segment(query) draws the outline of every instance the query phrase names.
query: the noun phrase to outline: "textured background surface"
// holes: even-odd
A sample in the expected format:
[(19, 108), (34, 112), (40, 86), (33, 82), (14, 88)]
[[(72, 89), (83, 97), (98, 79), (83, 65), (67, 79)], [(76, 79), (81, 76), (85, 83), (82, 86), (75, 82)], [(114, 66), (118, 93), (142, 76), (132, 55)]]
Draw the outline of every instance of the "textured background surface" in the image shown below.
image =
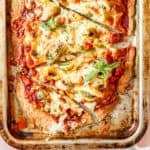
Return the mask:
[[(145, 38), (144, 45), (145, 49), (145, 53), (150, 55), (150, 14), (149, 16), (150, 12), (150, 0), (145, 0), (145, 7), (144, 14), (148, 14), (149, 15), (145, 15), (145, 19), (144, 20), (146, 25), (145, 28), (144, 34)], [(137, 145), (141, 147), (147, 147), (147, 149), (150, 150), (150, 147), (148, 149), (148, 146), (150, 146), (150, 129), (150, 124), (145, 135)], [(1, 137), (0, 140), (0, 150), (14, 150), (14, 149), (8, 146), (2, 139)], [(3, 41), (2, 23), (1, 23), (0, 24), (0, 41)], [(0, 8), (0, 22), (1, 22), (4, 20), (3, 16), (3, 12)], [(4, 61), (4, 54), (1, 53), (1, 51), (0, 52), (0, 61)], [(2, 73), (3, 68), (1, 66), (0, 68), (0, 79), (4, 78), (3, 77), (1, 73)], [(3, 0), (0, 0), (0, 6), (3, 6)], [(146, 61), (149, 62), (149, 63), (148, 63), (146, 64), (150, 64), (150, 60), (148, 56)], [(149, 70), (149, 65), (148, 65), (144, 68), (147, 70)], [(148, 113), (149, 119), (150, 121), (150, 112)], [(1, 50), (2, 46), (0, 42), (0, 50)], [(1, 80), (0, 82), (0, 87), (1, 85)]]

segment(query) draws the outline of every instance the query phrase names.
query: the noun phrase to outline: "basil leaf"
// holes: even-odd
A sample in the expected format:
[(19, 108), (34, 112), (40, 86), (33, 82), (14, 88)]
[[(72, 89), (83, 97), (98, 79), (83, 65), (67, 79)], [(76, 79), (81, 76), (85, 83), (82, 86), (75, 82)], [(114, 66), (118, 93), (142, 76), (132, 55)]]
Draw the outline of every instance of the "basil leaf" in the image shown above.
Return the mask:
[(50, 30), (52, 30), (56, 28), (57, 26), (57, 24), (54, 18), (49, 19), (47, 22), (48, 27), (49, 25)]
[(96, 69), (90, 72), (86, 75), (85, 76), (85, 81), (89, 81), (96, 77), (98, 75), (99, 71)]
[(95, 69), (96, 67), (100, 72), (104, 70), (110, 71), (115, 68), (119, 66), (121, 64), (119, 62), (115, 62), (111, 64), (109, 64), (105, 61), (107, 60), (101, 59), (97, 61), (95, 65)]
[(47, 22), (41, 22), (41, 26), (45, 31), (49, 31), (50, 30), (49, 26), (45, 23)]
[(106, 60), (102, 59), (100, 59), (96, 62), (95, 67), (96, 68), (99, 70), (103, 70), (105, 66), (106, 64), (107, 66), (107, 64)]
[(56, 19), (52, 17), (51, 19), (50, 17), (50, 19), (46, 21), (42, 21), (41, 23), (41, 27), (46, 31), (53, 30), (57, 28), (58, 27), (66, 28), (65, 27), (67, 26), (63, 24), (59, 24), (54, 20)]
[(119, 66), (121, 64), (119, 62), (115, 62), (111, 64), (107, 64), (107, 66), (105, 66), (105, 70), (111, 70)]
[(108, 64), (106, 60), (104, 59), (100, 59), (94, 64), (94, 68), (93, 71), (89, 72), (85, 77), (85, 81), (89, 81), (96, 77), (99, 73), (101, 73), (101, 77), (105, 80), (105, 84), (106, 84), (106, 80), (109, 78), (109, 74), (111, 70), (119, 66), (120, 64), (119, 62), (115, 62), (111, 64)]
[(57, 27), (57, 23), (54, 18), (51, 18), (47, 21), (45, 21), (41, 22), (41, 27), (46, 31), (52, 30), (56, 28)]

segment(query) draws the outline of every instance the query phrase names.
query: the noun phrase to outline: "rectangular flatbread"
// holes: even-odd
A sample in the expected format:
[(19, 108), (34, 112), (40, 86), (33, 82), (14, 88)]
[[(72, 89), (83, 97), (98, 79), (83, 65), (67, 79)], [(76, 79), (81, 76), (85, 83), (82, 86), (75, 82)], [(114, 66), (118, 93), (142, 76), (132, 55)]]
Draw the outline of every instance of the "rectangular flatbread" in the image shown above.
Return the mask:
[[(102, 121), (115, 107), (119, 101), (119, 94), (124, 94), (132, 78), (135, 54), (135, 49), (128, 37), (133, 31), (134, 0), (85, 0), (62, 0), (58, 1), (54, 0), (16, 0), (12, 1), (11, 20), (12, 42), (16, 66), (16, 89), (17, 97), (24, 116), (28, 121), (28, 128), (32, 127), (41, 131), (46, 131), (51, 135), (62, 133), (67, 135), (74, 130), (95, 123)], [(126, 43), (123, 47), (121, 43)]]

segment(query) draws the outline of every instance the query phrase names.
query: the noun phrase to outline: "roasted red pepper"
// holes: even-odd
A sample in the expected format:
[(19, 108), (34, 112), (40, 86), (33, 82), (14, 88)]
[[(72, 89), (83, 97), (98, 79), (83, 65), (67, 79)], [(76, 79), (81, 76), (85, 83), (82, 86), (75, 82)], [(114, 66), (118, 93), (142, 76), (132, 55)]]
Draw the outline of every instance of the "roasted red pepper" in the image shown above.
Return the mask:
[(93, 44), (91, 42), (87, 41), (86, 40), (83, 44), (83, 48), (87, 50), (89, 50), (93, 48)]

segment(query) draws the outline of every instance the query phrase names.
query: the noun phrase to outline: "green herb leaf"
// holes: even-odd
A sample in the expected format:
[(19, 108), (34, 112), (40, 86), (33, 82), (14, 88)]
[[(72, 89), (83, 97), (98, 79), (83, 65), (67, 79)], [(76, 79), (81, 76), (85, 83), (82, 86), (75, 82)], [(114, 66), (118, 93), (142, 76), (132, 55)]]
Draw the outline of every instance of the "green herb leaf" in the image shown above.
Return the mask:
[(99, 72), (107, 71), (111, 71), (113, 69), (119, 66), (121, 64), (119, 62), (115, 62), (111, 64), (109, 64), (105, 61), (107, 60), (101, 59), (100, 59), (96, 62), (95, 67), (95, 68), (99, 70)]
[(119, 62), (115, 62), (111, 64), (107, 64), (105, 67), (105, 70), (109, 70), (108, 71), (113, 69), (119, 66), (121, 64)]
[(52, 30), (56, 28), (57, 26), (57, 24), (54, 18), (49, 19), (47, 22), (48, 27), (49, 25), (50, 30)]
[(95, 68), (99, 70), (103, 70), (105, 66), (106, 64), (107, 66), (107, 63), (105, 59), (100, 59), (96, 62), (95, 67)]
[(41, 27), (46, 31), (53, 30), (57, 28), (58, 27), (66, 28), (64, 27), (67, 27), (63, 24), (59, 24), (54, 20), (56, 19), (52, 17), (51, 19), (50, 17), (50, 19), (46, 21), (42, 21), (41, 23)]
[(16, 72), (18, 73), (22, 72), (22, 67), (19, 65), (17, 65), (16, 68)]
[(110, 73), (112, 69), (117, 68), (120, 64), (119, 62), (115, 62), (111, 64), (108, 64), (106, 60), (104, 59), (100, 59), (94, 64), (94, 68), (93, 71), (89, 72), (85, 77), (85, 81), (89, 81), (96, 77), (97, 75), (101, 73), (101, 74), (100, 76), (104, 79), (105, 83), (106, 86), (106, 81), (109, 77), (109, 73)]
[(46, 31), (52, 30), (56, 28), (57, 26), (57, 24), (54, 18), (51, 18), (47, 21), (42, 21), (41, 23), (41, 27)]
[(94, 69), (86, 75), (85, 76), (85, 81), (89, 81), (96, 77), (98, 75), (99, 71), (96, 69)]
[(92, 17), (93, 15), (90, 11), (86, 14), (84, 14), (88, 17)]
[(70, 61), (63, 61), (65, 62), (60, 62), (60, 64), (58, 65), (62, 66), (66, 66), (70, 64), (72, 62)]
[(109, 77), (109, 72), (107, 71), (103, 71), (102, 73), (102, 77), (104, 80), (104, 89), (106, 86), (107, 80)]
[(44, 22), (41, 22), (41, 26), (45, 31), (49, 31), (50, 30), (48, 25)]

